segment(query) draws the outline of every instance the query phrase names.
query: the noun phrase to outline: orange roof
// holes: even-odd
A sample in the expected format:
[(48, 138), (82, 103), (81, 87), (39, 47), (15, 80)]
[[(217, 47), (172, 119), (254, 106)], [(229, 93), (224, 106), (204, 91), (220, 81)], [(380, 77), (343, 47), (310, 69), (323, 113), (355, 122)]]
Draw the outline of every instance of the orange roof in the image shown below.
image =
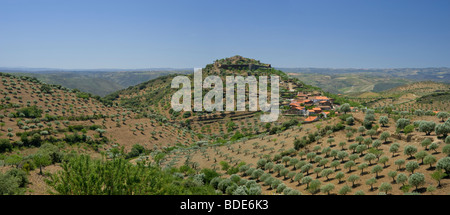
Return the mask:
[(307, 122), (310, 122), (315, 120), (319, 117), (315, 116), (310, 116), (304, 120)]
[(303, 107), (295, 107), (295, 109), (299, 110), (303, 110), (305, 108)]
[(292, 106), (300, 106), (300, 103), (298, 102), (293, 102), (288, 105)]
[(441, 111), (432, 111), (435, 113), (439, 113)]
[(318, 107), (316, 108), (312, 108), (312, 110), (322, 110), (322, 109)]
[(328, 101), (321, 101), (318, 103), (326, 103)]
[(325, 113), (327, 115), (331, 112), (322, 112)]
[(303, 102), (308, 103), (306, 102), (311, 102), (311, 100), (304, 100)]
[(320, 100), (328, 100), (329, 98), (328, 97), (320, 96), (316, 96), (315, 99)]

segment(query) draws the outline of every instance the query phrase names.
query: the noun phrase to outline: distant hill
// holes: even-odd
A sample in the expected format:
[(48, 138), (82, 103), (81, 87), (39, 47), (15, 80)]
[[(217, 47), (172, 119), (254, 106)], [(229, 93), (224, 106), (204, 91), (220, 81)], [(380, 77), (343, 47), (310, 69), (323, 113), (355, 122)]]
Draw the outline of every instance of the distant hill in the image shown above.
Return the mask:
[[(281, 71), (301, 80), (306, 84), (318, 87), (327, 92), (338, 94), (345, 94), (359, 92), (379, 92), (418, 81), (430, 81), (450, 83), (450, 68), (422, 68), (376, 69), (351, 69), (315, 68), (277, 68)], [(188, 74), (193, 72), (193, 69), (154, 68), (150, 69), (133, 69), (129, 70), (113, 69), (77, 70), (70, 70), (47, 68), (8, 68), (0, 67), (0, 72), (9, 73), (14, 73), (26, 76), (35, 77), (44, 82), (51, 84), (61, 85), (65, 87), (91, 93), (95, 95), (104, 96), (119, 90), (132, 86), (163, 76), (173, 74)], [(248, 63), (253, 65), (253, 69), (263, 66), (270, 66), (255, 60), (247, 61), (242, 58), (227, 58), (218, 61), (217, 64), (229, 65), (238, 68), (239, 64)]]
[(431, 81), (425, 81), (423, 82), (417, 82), (400, 86), (384, 91), (377, 93), (371, 93), (367, 92), (359, 93), (352, 93), (345, 96), (349, 99), (355, 101), (373, 108), (388, 106), (392, 106), (396, 109), (401, 110), (416, 109), (438, 111), (450, 111), (450, 84), (433, 82)]
[(78, 89), (85, 92), (91, 93), (95, 95), (104, 96), (113, 92), (159, 77), (171, 74), (185, 74), (192, 73), (194, 70), (182, 69), (167, 69), (141, 70), (133, 70), (125, 71), (109, 69), (105, 70), (68, 70), (46, 69), (42, 69), (0, 68), (0, 72), (17, 74), (25, 76), (34, 77), (46, 83), (59, 85), (73, 89)]
[(344, 69), (322, 68), (278, 68), (294, 77), (299, 78), (307, 84), (319, 87), (328, 92), (345, 94), (359, 92), (379, 92), (410, 83), (421, 81), (429, 81), (450, 83), (450, 68), (409, 68), (387, 69)]

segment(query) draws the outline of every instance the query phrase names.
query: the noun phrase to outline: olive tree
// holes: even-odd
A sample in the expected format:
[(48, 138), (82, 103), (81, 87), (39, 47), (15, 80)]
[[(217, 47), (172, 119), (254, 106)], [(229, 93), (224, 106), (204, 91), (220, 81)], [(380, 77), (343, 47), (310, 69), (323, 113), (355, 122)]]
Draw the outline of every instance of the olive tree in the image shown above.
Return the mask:
[(301, 172), (306, 173), (306, 175), (309, 175), (309, 169), (310, 171), (313, 167), (312, 164), (308, 163), (309, 164), (305, 164), (301, 169)]
[(408, 125), (410, 124), (410, 120), (409, 119), (401, 118), (397, 120), (396, 125), (397, 129), (403, 129)]
[(436, 125), (436, 123), (432, 121), (421, 121), (419, 124), (419, 131), (421, 132), (425, 132), (425, 133), (427, 136), (431, 134), (435, 129)]
[(328, 169), (324, 169), (321, 173), (322, 178), (323, 177), (326, 177), (327, 179), (327, 181), (331, 180), (328, 178), (330, 174), (331, 176), (331, 174), (335, 172), (331, 169), (329, 167)]
[(415, 161), (409, 161), (406, 165), (406, 167), (405, 165), (407, 171), (411, 172), (413, 174), (415, 170), (419, 168), (419, 164)]
[[(383, 143), (379, 140), (375, 140), (372, 144), (372, 148), (373, 147), (378, 149), (382, 144)], [(371, 140), (370, 138), (369, 140)]]
[(425, 183), (425, 176), (421, 173), (415, 173), (411, 175), (410, 174), (408, 181), (408, 182), (411, 186), (415, 186), (416, 190), (418, 190), (418, 187), (424, 185)]
[(261, 177), (264, 173), (265, 172), (261, 169), (255, 169), (257, 170), (253, 171), (251, 175), (252, 179), (254, 179), (258, 181), (259, 181), (260, 175)]
[(423, 162), (424, 158), (429, 154), (425, 151), (420, 151), (418, 152), (413, 156), (418, 160), (421, 160), (421, 164), (425, 163), (424, 162), (424, 160)]
[(399, 184), (405, 185), (405, 183), (408, 179), (408, 177), (403, 173), (401, 173), (397, 175), (396, 182)]
[(276, 193), (282, 193), (287, 186), (283, 183), (282, 183), (278, 185), (276, 189)]
[(345, 174), (344, 173), (340, 171), (341, 172), (338, 172), (335, 176), (336, 179), (338, 179), (338, 182), (339, 184), (342, 183), (341, 178), (342, 180), (345, 176)]
[(386, 192), (384, 193), (388, 194), (388, 192), (392, 190), (392, 185), (389, 183), (385, 182), (381, 184), (379, 190), (382, 192)]
[(374, 160), (375, 158), (376, 160), (376, 155), (372, 153), (368, 153), (364, 156), (364, 160), (369, 162), (369, 165), (373, 164), (370, 162)]
[(377, 131), (373, 129), (371, 129), (367, 131), (367, 135), (371, 136), (370, 137), (370, 138), (374, 138), (372, 137), (377, 134)]
[(439, 170), (444, 170), (447, 175), (449, 175), (450, 173), (450, 157), (443, 157), (445, 158), (441, 158), (437, 163), (436, 169), (437, 168)]
[(260, 168), (264, 168), (266, 163), (267, 163), (267, 160), (263, 158), (261, 160), (260, 158), (257, 162), (257, 167)]
[(386, 164), (389, 160), (389, 158), (387, 156), (383, 156), (379, 159), (379, 163), (382, 163), (385, 169), (386, 166)]
[(351, 175), (347, 178), (347, 182), (348, 181), (352, 183), (352, 187), (355, 187), (355, 182), (361, 178), (357, 175), (353, 175), (355, 174)]
[(351, 168), (357, 164), (355, 162), (350, 160), (351, 161), (347, 161), (344, 165), (345, 166), (343, 167), (348, 169), (348, 173), (351, 173)]
[(395, 152), (396, 154), (399, 150), (400, 146), (398, 143), (394, 143), (390, 146), (389, 151), (391, 154), (392, 152), (392, 157), (396, 156), (395, 155)]
[(299, 186), (301, 182), (301, 181), (304, 176), (303, 173), (300, 172), (296, 174), (294, 178), (294, 181), (298, 183)]
[(384, 169), (380, 166), (378, 165), (376, 165), (372, 168), (371, 173), (375, 173), (376, 174), (376, 178), (379, 178), (378, 174)]
[(440, 181), (445, 177), (448, 175), (441, 170), (435, 170), (431, 175), (432, 178), (438, 182), (438, 186), (436, 187), (441, 187)]
[(389, 173), (388, 171), (388, 176), (392, 178), (393, 182), (394, 183), (395, 183), (395, 179), (397, 175), (397, 171), (390, 171)]
[(333, 168), (335, 168), (335, 172), (340, 165), (340, 161), (336, 160), (334, 162), (333, 160), (330, 164), (330, 167)]
[(380, 136), (380, 139), (384, 141), (385, 144), (390, 136), (390, 133), (387, 131), (383, 132), (382, 132)]
[(446, 123), (436, 125), (435, 130), (436, 135), (442, 135), (445, 139), (447, 136), (449, 132), (450, 134), (450, 122), (447, 121)]
[(362, 163), (358, 165), (358, 169), (361, 170), (361, 173), (359, 174), (363, 175), (364, 173), (364, 169), (367, 168), (368, 168), (368, 164), (364, 162), (365, 163)]
[(306, 176), (302, 178), (301, 181), (302, 184), (306, 184), (307, 185), (306, 189), (309, 189), (309, 185), (310, 183), (313, 179), (309, 176)]
[(426, 155), (423, 159), (423, 164), (428, 165), (430, 165), (429, 169), (430, 168), (431, 170), (433, 163), (434, 165), (437, 161), (436, 157), (435, 157), (432, 155)]
[(441, 119), (441, 122), (444, 122), (445, 118), (446, 120), (450, 115), (448, 112), (441, 111), (441, 113), (440, 111), (437, 115), (436, 114), (437, 118)]
[(421, 142), (421, 146), (425, 147), (425, 150), (428, 150), (428, 146), (431, 145), (432, 142), (430, 138), (427, 138), (425, 139)]
[(349, 154), (345, 151), (339, 151), (337, 154), (338, 159), (342, 160), (340, 161), (343, 162), (344, 162), (344, 160), (348, 155)]
[(398, 166), (398, 170), (402, 169), (401, 168), (401, 165), (402, 167), (405, 163), (405, 160), (403, 159), (399, 159), (395, 161), (394, 164)]
[(264, 169), (269, 171), (269, 173), (271, 173), (273, 169), (275, 164), (272, 162), (268, 162), (264, 165)]
[(292, 172), (294, 171), (290, 172), (289, 171), (287, 178), (291, 179), (291, 182), (295, 181), (294, 180), (294, 178), (296, 174), (296, 172)]
[(43, 173), (42, 171), (43, 167), (47, 166), (51, 164), (51, 158), (49, 154), (45, 153), (38, 153), (33, 156), (33, 161), (35, 164), (35, 165), (39, 167), (39, 174), (42, 175)]
[(320, 189), (321, 183), (320, 181), (316, 179), (316, 180), (311, 181), (309, 186), (308, 191), (312, 194), (316, 194)]
[(281, 170), (280, 173), (280, 175), (284, 178), (282, 179), (287, 179), (289, 173), (289, 169), (285, 168)]
[(350, 107), (351, 106), (347, 103), (344, 104), (339, 107), (339, 112), (344, 112), (345, 115), (346, 113), (351, 111)]
[(322, 193), (327, 193), (325, 194), (330, 195), (330, 192), (335, 189), (335, 187), (333, 183), (329, 183), (329, 184), (324, 185), (320, 187), (320, 189)]
[(442, 152), (448, 156), (450, 156), (450, 144), (445, 145), (442, 149)]
[(291, 159), (292, 158), (288, 156), (284, 156), (283, 158), (282, 156), (282, 162), (285, 163), (286, 168), (288, 165), (288, 163)]
[(439, 144), (435, 142), (434, 142), (430, 144), (429, 149), (429, 150), (433, 150), (436, 154), (437, 153), (437, 149), (439, 146)]
[(383, 126), (381, 127), (386, 127), (386, 126), (389, 122), (389, 120), (387, 116), (380, 116), (379, 121), (379, 123)]
[(352, 191), (351, 187), (347, 186), (349, 185), (345, 185), (339, 190), (338, 194), (341, 195), (345, 195), (351, 192)]
[(377, 183), (377, 179), (374, 177), (370, 178), (366, 180), (366, 185), (369, 185), (371, 187), (370, 189), (372, 192), (373, 188), (374, 190), (373, 185)]
[(404, 154), (410, 156), (410, 159), (412, 159), (414, 154), (417, 152), (417, 148), (415, 146), (411, 145), (406, 145), (408, 146), (405, 146), (404, 150)]
[(274, 169), (275, 172), (277, 172), (277, 177), (281, 176), (280, 175), (281, 170), (284, 169), (284, 165), (280, 164), (276, 164), (273, 169)]

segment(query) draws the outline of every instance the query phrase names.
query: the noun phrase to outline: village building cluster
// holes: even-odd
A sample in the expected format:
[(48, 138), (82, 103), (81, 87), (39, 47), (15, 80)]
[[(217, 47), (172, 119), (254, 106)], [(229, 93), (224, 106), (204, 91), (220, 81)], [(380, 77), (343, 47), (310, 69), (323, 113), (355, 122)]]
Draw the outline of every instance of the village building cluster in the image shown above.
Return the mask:
[(285, 105), (288, 103), (289, 107), (284, 113), (288, 115), (300, 115), (306, 117), (304, 121), (306, 123), (317, 121), (321, 118), (326, 118), (330, 114), (330, 110), (336, 109), (333, 103), (334, 99), (323, 96), (320, 92), (312, 91), (314, 92), (299, 92), (296, 96), (296, 98), (290, 100), (290, 102), (286, 102)]

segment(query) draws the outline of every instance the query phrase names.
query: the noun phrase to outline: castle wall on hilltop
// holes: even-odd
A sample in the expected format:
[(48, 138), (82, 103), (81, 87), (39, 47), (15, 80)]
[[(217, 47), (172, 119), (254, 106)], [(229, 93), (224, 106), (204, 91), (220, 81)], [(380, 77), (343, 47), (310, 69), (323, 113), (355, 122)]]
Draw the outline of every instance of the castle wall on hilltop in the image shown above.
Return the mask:
[(227, 69), (232, 69), (249, 70), (255, 70), (261, 68), (271, 68), (271, 65), (269, 64), (264, 65), (246, 64), (218, 64), (219, 69), (220, 68)]

